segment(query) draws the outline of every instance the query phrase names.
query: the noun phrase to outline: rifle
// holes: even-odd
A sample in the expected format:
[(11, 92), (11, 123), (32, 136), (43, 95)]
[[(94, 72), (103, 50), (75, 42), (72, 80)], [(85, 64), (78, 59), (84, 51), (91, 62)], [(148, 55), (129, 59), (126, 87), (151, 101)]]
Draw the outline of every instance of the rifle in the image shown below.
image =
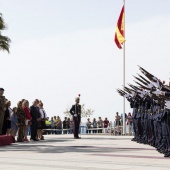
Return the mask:
[(136, 83), (141, 86), (141, 88), (148, 90), (149, 90), (151, 89), (143, 85), (138, 82), (134, 81)]
[(141, 89), (131, 84), (128, 84), (130, 87), (136, 91), (138, 90), (141, 91)]
[(143, 83), (143, 84), (147, 86), (149, 84), (139, 78), (135, 76), (133, 77), (135, 78), (139, 81)]
[(159, 86), (162, 87), (163, 87), (163, 83), (157, 78), (150, 73), (146, 71), (146, 70), (139, 66), (141, 72), (150, 80), (154, 82), (158, 82), (157, 81), (159, 82)]
[(153, 81), (155, 76), (154, 76), (144, 69), (142, 67), (138, 66), (140, 71), (145, 75), (148, 79)]
[(150, 82), (142, 76), (141, 75), (137, 73), (140, 78), (141, 78), (149, 84)]

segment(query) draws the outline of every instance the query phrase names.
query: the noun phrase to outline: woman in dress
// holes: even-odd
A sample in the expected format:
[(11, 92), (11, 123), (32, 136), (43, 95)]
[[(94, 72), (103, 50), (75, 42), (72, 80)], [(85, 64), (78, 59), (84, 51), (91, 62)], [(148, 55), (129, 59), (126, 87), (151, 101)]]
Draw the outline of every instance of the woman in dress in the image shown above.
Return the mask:
[(23, 142), (24, 140), (24, 129), (25, 125), (26, 115), (22, 107), (22, 101), (19, 101), (17, 105), (17, 109), (18, 123), (18, 128), (19, 126), (18, 133), (18, 140), (16, 141), (20, 142)]
[(30, 122), (32, 118), (30, 113), (29, 104), (28, 100), (24, 100), (22, 103), (22, 107), (25, 113), (26, 118), (25, 122), (24, 137), (24, 141), (28, 142), (28, 138), (27, 137), (28, 133), (28, 129), (30, 125)]
[(15, 138), (18, 128), (18, 120), (17, 113), (17, 109), (15, 106), (12, 111), (13, 111), (10, 118), (11, 120), (11, 135)]

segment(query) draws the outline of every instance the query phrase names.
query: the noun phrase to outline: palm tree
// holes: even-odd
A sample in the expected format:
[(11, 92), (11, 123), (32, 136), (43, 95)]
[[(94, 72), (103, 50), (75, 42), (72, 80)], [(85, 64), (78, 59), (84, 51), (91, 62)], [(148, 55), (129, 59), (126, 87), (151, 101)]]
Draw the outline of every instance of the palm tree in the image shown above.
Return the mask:
[(8, 51), (9, 54), (9, 44), (11, 41), (7, 36), (3, 36), (1, 33), (1, 31), (5, 29), (6, 27), (4, 21), (2, 17), (2, 15), (0, 12), (0, 50), (4, 50)]

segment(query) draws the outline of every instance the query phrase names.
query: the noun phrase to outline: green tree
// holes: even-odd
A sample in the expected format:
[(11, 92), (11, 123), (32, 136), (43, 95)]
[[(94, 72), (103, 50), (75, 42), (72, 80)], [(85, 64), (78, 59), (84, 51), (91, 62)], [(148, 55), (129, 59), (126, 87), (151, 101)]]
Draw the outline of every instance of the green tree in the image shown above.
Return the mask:
[(1, 12), (0, 15), (0, 50), (4, 50), (8, 51), (9, 54), (9, 43), (11, 42), (10, 38), (6, 37), (8, 36), (3, 36), (2, 33), (3, 30), (6, 29), (6, 25), (5, 25)]
[[(84, 104), (82, 104), (81, 107), (81, 117), (89, 117), (93, 114), (94, 110), (90, 109), (86, 109)], [(65, 112), (64, 113), (66, 117), (71, 117), (72, 115), (70, 113), (70, 108), (67, 107)]]

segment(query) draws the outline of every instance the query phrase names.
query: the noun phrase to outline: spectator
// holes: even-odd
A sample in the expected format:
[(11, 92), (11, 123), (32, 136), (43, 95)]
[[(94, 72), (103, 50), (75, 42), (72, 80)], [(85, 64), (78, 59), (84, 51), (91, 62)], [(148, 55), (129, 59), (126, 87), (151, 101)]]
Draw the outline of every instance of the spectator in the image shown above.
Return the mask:
[(4, 95), (3, 97), (4, 89), (2, 88), (0, 88), (0, 135), (2, 135), (2, 130), (4, 118), (4, 114), (5, 104), (6, 100)]
[(24, 100), (22, 104), (22, 107), (24, 111), (26, 116), (25, 124), (25, 128), (24, 132), (25, 130), (24, 137), (24, 141), (28, 142), (28, 137), (27, 139), (28, 131), (28, 127), (29, 129), (31, 119), (32, 119), (29, 108), (29, 102), (26, 100)]
[(70, 118), (68, 118), (66, 123), (67, 125), (67, 130), (68, 128), (67, 133), (71, 134), (70, 133), (70, 125), (71, 123)]
[(53, 119), (54, 123), (54, 129), (55, 129), (54, 133), (57, 134), (58, 133), (57, 128), (57, 119), (55, 115)]
[(120, 121), (121, 117), (120, 117), (118, 112), (116, 112), (115, 120), (115, 124), (116, 126), (120, 126)]
[(17, 112), (17, 108), (15, 107), (14, 106), (13, 111), (10, 118), (11, 120), (11, 135), (15, 138), (18, 128), (18, 121)]
[(65, 117), (63, 123), (63, 134), (67, 134), (67, 130), (65, 129), (69, 128), (66, 126), (68, 125), (67, 122), (67, 117)]
[(97, 133), (102, 133), (102, 129), (100, 129), (103, 128), (103, 122), (100, 116), (99, 119), (97, 123), (98, 123), (98, 128), (101, 128), (97, 131), (99, 132)]
[(40, 124), (41, 124), (39, 128), (39, 136), (38, 136), (40, 140), (44, 140), (43, 133), (43, 129), (45, 129), (45, 121), (47, 117), (46, 113), (43, 107), (43, 103), (40, 101), (38, 105), (40, 114), (41, 115), (41, 119)]
[(104, 122), (104, 126), (105, 130), (104, 128), (105, 133), (108, 133), (109, 121), (108, 122), (107, 118), (105, 118)]
[(97, 122), (95, 118), (93, 120), (92, 126), (94, 130), (93, 129), (93, 133), (97, 133), (97, 129), (96, 131), (97, 127)]
[(10, 113), (9, 109), (11, 105), (11, 102), (7, 100), (5, 104), (6, 107), (4, 116), (4, 120), (3, 124), (2, 133), (4, 135), (9, 135), (10, 133), (11, 124), (10, 117)]
[(86, 129), (87, 127), (86, 133), (89, 133), (90, 135), (91, 131), (90, 128), (91, 130), (91, 122), (89, 118), (88, 117), (86, 124)]
[(109, 125), (109, 120), (108, 122), (107, 118), (105, 118), (104, 123), (104, 128), (107, 128)]
[(55, 125), (54, 118), (52, 116), (50, 121), (51, 127), (52, 130), (51, 131), (52, 134), (56, 134), (53, 129), (55, 129)]
[(116, 112), (115, 121), (115, 127), (116, 125), (115, 130), (117, 134), (120, 134), (120, 125), (121, 125), (120, 121), (121, 117), (120, 117), (118, 112)]
[(62, 122), (59, 116), (57, 116), (57, 121), (56, 125), (57, 129), (57, 134), (62, 134)]
[(130, 112), (129, 111), (127, 118), (127, 124), (129, 127), (129, 133), (133, 132), (132, 131), (132, 117)]
[[(49, 118), (48, 116), (45, 122), (45, 128), (48, 129), (51, 129), (51, 121), (50, 123)], [(48, 130), (46, 130), (45, 133), (45, 134), (49, 134), (52, 133)]]
[(19, 126), (18, 131), (18, 137), (17, 141), (19, 142), (23, 142), (24, 140), (23, 136), (24, 138), (24, 131), (25, 125), (26, 115), (22, 107), (22, 101), (19, 101), (17, 105), (17, 109), (18, 123), (18, 128)]
[(32, 117), (31, 132), (31, 139), (34, 141), (38, 141), (37, 134), (38, 122), (40, 122), (40, 114), (38, 106), (37, 108), (38, 102), (37, 100), (38, 99), (34, 100), (33, 104), (30, 108), (30, 113)]

